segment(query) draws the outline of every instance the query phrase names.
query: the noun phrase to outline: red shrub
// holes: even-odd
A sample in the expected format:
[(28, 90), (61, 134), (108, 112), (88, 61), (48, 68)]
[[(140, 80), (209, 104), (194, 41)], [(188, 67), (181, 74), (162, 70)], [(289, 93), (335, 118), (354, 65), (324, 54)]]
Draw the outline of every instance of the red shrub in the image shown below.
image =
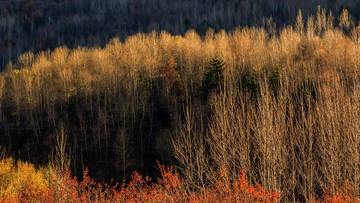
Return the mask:
[(335, 184), (331, 184), (329, 191), (325, 191), (323, 196), (322, 199), (323, 200), (317, 200), (314, 198), (311, 200), (315, 203), (319, 202), (324, 203), (355, 203), (360, 202), (360, 200), (359, 196), (355, 193), (350, 184), (346, 184), (342, 187), (337, 190), (336, 189), (334, 185)]
[(174, 173), (172, 167), (165, 167), (158, 162), (157, 167), (162, 174), (155, 184), (149, 184), (150, 178), (144, 177), (135, 171), (129, 184), (123, 184), (121, 188), (117, 188), (118, 184), (112, 187), (106, 184), (102, 185), (97, 183), (88, 176), (88, 169), (84, 171), (83, 179), (80, 183), (75, 176), (73, 178), (69, 170), (65, 170), (60, 173), (54, 172), (51, 179), (48, 184), (43, 183), (48, 186), (41, 189), (35, 187), (31, 184), (26, 185), (17, 197), (13, 197), (9, 195), (2, 201), (5, 202), (71, 202), (205, 202), (278, 202), (281, 197), (281, 193), (270, 191), (266, 191), (259, 185), (249, 185), (248, 181), (243, 172), (238, 180), (234, 182), (229, 181), (227, 177), (226, 168), (222, 168), (219, 172), (216, 173), (217, 179), (215, 183), (204, 190), (194, 194), (190, 194), (186, 192), (184, 182), (179, 178), (178, 174)]

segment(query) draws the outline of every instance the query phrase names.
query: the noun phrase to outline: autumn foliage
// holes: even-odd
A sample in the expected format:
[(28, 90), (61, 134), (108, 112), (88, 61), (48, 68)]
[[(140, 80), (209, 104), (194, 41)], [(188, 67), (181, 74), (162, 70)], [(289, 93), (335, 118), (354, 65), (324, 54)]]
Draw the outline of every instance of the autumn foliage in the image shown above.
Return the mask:
[[(282, 201), (282, 193), (287, 189), (285, 188), (281, 191), (275, 191), (267, 190), (259, 184), (254, 185), (249, 183), (244, 171), (240, 171), (240, 177), (234, 181), (230, 180), (226, 171), (227, 166), (223, 166), (219, 171), (214, 174), (216, 181), (211, 185), (205, 187), (190, 191), (186, 188), (184, 183), (174, 171), (172, 167), (161, 165), (158, 161), (157, 168), (161, 174), (157, 181), (152, 183), (150, 177), (144, 177), (134, 170), (131, 181), (127, 184), (103, 184), (97, 183), (89, 177), (87, 169), (85, 170), (81, 181), (71, 174), (70, 170), (65, 169), (61, 171), (57, 171), (48, 167), (36, 170), (33, 165), (19, 161), (15, 164), (13, 159), (7, 158), (0, 161), (0, 169), (7, 173), (1, 173), (0, 180), (0, 202), (6, 203), (27, 202), (137, 202), (187, 202), (191, 203), (208, 202), (278, 202)], [(350, 184), (346, 184), (340, 188), (336, 188), (333, 183), (328, 191), (324, 191), (322, 198), (312, 198), (312, 202), (317, 203), (354, 203), (360, 201), (359, 197), (352, 188)]]
[[(40, 170), (35, 170), (33, 165), (19, 161), (16, 165), (12, 158), (1, 160), (0, 168), (8, 167), (11, 172), (6, 174), (2, 173), (1, 178), (1, 197), (0, 201), (5, 203), (24, 202), (224, 202), (279, 202), (281, 196), (281, 192), (267, 191), (258, 184), (254, 186), (250, 184), (242, 171), (239, 180), (233, 181), (229, 181), (225, 170), (221, 170), (215, 174), (218, 181), (212, 185), (196, 191), (190, 192), (184, 187), (184, 183), (174, 171), (172, 167), (166, 167), (158, 163), (157, 168), (161, 173), (161, 177), (157, 179), (156, 183), (150, 183), (150, 177), (144, 177), (135, 171), (130, 182), (122, 185), (114, 184), (110, 185), (97, 183), (88, 176), (88, 170), (85, 170), (81, 181), (74, 177), (69, 170), (64, 170), (60, 172), (48, 168), (44, 168)], [(19, 180), (21, 174), (24, 174), (22, 180)], [(12, 176), (13, 172), (17, 174)], [(16, 187), (13, 186), (16, 182)]]

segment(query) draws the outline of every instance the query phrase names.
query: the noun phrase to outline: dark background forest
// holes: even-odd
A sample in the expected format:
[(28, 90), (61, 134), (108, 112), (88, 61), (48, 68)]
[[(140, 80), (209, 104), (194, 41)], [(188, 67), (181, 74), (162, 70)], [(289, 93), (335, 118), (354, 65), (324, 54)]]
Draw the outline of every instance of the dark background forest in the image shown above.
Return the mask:
[(191, 1), (185, 0), (0, 0), (0, 66), (2, 71), (10, 60), (15, 61), (20, 54), (28, 51), (37, 52), (65, 45), (72, 49), (78, 46), (104, 46), (112, 37), (119, 37), (122, 41), (128, 36), (137, 33), (148, 33), (154, 30), (158, 31), (165, 30), (172, 34), (184, 34), (188, 29), (193, 29), (200, 34), (204, 34), (209, 27), (217, 31), (221, 29), (230, 30), (239, 26), (262, 26), (264, 23), (263, 19), (272, 17), (278, 28), (294, 23), (299, 9), (301, 9), (305, 20), (309, 14), (316, 14), (318, 4), (327, 11), (331, 11), (336, 21), (344, 7), (348, 10), (354, 23), (358, 23), (360, 12), (360, 0), (354, 0), (235, 0), (195, 0)]

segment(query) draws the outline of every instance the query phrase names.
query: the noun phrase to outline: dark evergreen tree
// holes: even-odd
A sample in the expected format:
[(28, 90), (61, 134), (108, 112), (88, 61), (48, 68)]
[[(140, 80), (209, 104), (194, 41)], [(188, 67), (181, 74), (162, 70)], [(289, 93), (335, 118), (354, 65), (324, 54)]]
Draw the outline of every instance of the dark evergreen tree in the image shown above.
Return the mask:
[(210, 62), (210, 66), (205, 68), (207, 68), (207, 72), (205, 74), (205, 78), (202, 83), (201, 90), (201, 97), (204, 102), (206, 101), (211, 91), (219, 89), (220, 85), (222, 85), (223, 81), (223, 77), (222, 73), (224, 68), (225, 63), (222, 59), (217, 56), (215, 56)]

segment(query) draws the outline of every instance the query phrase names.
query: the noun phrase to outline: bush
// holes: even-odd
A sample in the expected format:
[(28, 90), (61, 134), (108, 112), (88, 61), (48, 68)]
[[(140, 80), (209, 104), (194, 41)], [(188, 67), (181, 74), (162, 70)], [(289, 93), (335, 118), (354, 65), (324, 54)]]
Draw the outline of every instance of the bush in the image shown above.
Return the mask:
[(109, 202), (217, 202), (221, 201), (230, 202), (279, 202), (281, 197), (281, 192), (269, 191), (264, 190), (260, 185), (249, 185), (248, 181), (243, 172), (238, 180), (231, 183), (227, 177), (226, 167), (222, 167), (221, 170), (215, 173), (216, 180), (213, 184), (194, 193), (190, 193), (186, 190), (184, 182), (180, 179), (177, 173), (174, 173), (172, 167), (165, 167), (158, 162), (157, 167), (161, 174), (156, 183), (150, 184), (150, 178), (144, 177), (135, 171), (129, 184), (124, 184), (118, 189), (118, 184), (111, 186), (107, 184), (100, 184), (96, 182), (88, 176), (88, 171), (86, 168), (81, 182), (77, 178), (72, 176), (69, 170), (66, 169), (60, 172), (49, 169), (37, 170), (30, 164), (19, 161), (16, 167), (13, 159), (5, 159), (0, 162), (0, 186), (1, 191), (0, 201), (5, 202)]

